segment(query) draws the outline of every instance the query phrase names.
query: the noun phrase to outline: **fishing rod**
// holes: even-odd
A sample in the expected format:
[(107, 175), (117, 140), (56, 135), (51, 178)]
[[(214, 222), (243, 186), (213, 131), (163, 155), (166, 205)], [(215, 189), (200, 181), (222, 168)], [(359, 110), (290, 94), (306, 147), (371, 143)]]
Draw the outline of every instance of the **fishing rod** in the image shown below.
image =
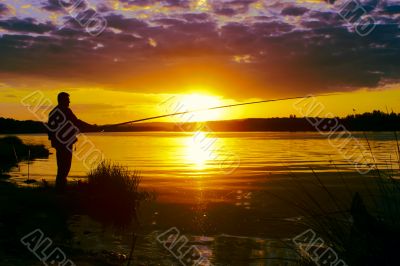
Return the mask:
[(300, 99), (304, 99), (312, 97), (320, 97), (336, 95), (337, 94), (321, 94), (317, 95), (313, 95), (301, 96), (284, 98), (272, 99), (256, 101), (242, 103), (225, 105), (213, 107), (191, 110), (167, 114), (156, 116), (129, 121), (115, 124), (106, 125), (102, 126), (104, 128), (121, 126), (124, 125), (134, 123), (150, 120), (174, 116), (181, 115), (198, 112), (227, 108), (239, 106), (250, 105), (255, 104), (272, 102), (289, 100)]

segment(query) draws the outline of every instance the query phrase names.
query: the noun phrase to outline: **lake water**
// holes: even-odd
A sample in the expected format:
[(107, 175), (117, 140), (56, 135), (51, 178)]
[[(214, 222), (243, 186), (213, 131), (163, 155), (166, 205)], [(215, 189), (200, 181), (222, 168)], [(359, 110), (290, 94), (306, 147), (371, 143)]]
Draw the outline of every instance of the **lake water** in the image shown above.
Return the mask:
[[(397, 144), (393, 132), (365, 133), (353, 133), (349, 136), (334, 135), (335, 139), (318, 133), (304, 132), (204, 133), (135, 132), (131, 133), (99, 133), (86, 135), (97, 149), (103, 153), (104, 157), (140, 172), (142, 177), (141, 189), (154, 191), (157, 196), (156, 201), (145, 203), (142, 207), (140, 217), (143, 227), (140, 232), (135, 255), (139, 261), (138, 265), (179, 265), (179, 261), (155, 241), (157, 235), (173, 226), (190, 239), (189, 244), (196, 245), (209, 260), (218, 265), (287, 265), (291, 263), (279, 261), (276, 257), (291, 257), (293, 252), (287, 249), (285, 243), (305, 229), (295, 223), (301, 214), (289, 203), (298, 201), (302, 194), (299, 188), (303, 185), (330, 208), (329, 201), (322, 189), (315, 185), (319, 178), (338, 199), (351, 199), (350, 185), (352, 191), (365, 191), (365, 182), (374, 174), (359, 174), (354, 158), (362, 158), (386, 171), (398, 168)], [(54, 149), (48, 159), (34, 161), (29, 166), (30, 179), (54, 181), (56, 170)], [(70, 181), (84, 179), (88, 170), (83, 161), (74, 157), (70, 174)], [(11, 180), (17, 182), (27, 179), (28, 163), (21, 163), (18, 169), (12, 169)], [(49, 145), (46, 135), (18, 135), (24, 142)], [(337, 143), (346, 144), (339, 149)], [(124, 244), (119, 246), (124, 252)], [(80, 153), (79, 146), (75, 152)]]

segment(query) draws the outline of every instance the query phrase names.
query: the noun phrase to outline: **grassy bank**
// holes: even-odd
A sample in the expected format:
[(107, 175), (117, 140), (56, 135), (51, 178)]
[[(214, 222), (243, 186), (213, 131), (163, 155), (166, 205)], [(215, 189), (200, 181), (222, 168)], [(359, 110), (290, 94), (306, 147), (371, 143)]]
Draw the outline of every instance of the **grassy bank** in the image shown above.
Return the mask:
[(0, 138), (0, 178), (7, 178), (8, 176), (7, 174), (12, 168), (17, 166), (19, 162), (26, 161), (30, 161), (39, 158), (48, 158), (50, 153), (48, 149), (43, 145), (36, 145), (26, 144), (22, 142), (19, 138), (12, 136)]

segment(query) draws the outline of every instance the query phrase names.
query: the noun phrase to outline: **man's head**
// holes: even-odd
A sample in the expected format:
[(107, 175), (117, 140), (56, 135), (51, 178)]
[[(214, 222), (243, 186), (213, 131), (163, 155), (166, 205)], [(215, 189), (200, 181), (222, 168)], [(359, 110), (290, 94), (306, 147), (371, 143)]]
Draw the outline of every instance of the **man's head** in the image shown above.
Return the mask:
[(58, 105), (62, 106), (63, 107), (69, 107), (70, 100), (69, 98), (69, 94), (65, 92), (62, 92), (58, 94)]

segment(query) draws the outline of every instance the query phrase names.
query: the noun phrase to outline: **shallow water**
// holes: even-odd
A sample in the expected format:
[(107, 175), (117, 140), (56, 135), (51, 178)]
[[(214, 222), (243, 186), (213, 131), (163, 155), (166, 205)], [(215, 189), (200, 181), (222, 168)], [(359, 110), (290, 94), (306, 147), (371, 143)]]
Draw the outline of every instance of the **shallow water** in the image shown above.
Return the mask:
[[(302, 189), (309, 191), (328, 209), (333, 207), (322, 188), (315, 185), (317, 175), (338, 199), (344, 200), (348, 205), (351, 198), (351, 191), (366, 191), (365, 180), (372, 176), (359, 174), (353, 160), (348, 160), (350, 154), (356, 159), (361, 153), (365, 161), (376, 163), (382, 169), (398, 168), (398, 158), (395, 137), (392, 132), (368, 133), (352, 133), (351, 137), (335, 135), (333, 139), (316, 133), (304, 132), (214, 133), (210, 134), (151, 132), (136, 133), (118, 133), (86, 134), (95, 147), (100, 150), (106, 158), (127, 166), (132, 170), (139, 170), (142, 177), (142, 189), (156, 191), (157, 199), (142, 206), (140, 216), (142, 225), (136, 247), (135, 256), (139, 261), (138, 265), (179, 265), (179, 261), (155, 240), (158, 235), (172, 227), (177, 228), (181, 234), (189, 239), (189, 246), (194, 245), (199, 248), (204, 256), (217, 265), (287, 265), (278, 258), (293, 258), (293, 251), (288, 250), (286, 242), (305, 229), (295, 223), (300, 216), (299, 211), (291, 203), (299, 201), (304, 195)], [(32, 179), (54, 181), (56, 171), (55, 154), (51, 154), (49, 159), (36, 160), (29, 165), (29, 175)], [(85, 178), (88, 169), (83, 161), (74, 157), (69, 180)], [(17, 182), (27, 179), (29, 164), (23, 163), (11, 172), (11, 180)], [(46, 135), (17, 135), (25, 142), (49, 145)], [(334, 143), (347, 143), (340, 150)], [(128, 252), (126, 243), (121, 246), (122, 252)], [(83, 150), (78, 145), (76, 154)]]

